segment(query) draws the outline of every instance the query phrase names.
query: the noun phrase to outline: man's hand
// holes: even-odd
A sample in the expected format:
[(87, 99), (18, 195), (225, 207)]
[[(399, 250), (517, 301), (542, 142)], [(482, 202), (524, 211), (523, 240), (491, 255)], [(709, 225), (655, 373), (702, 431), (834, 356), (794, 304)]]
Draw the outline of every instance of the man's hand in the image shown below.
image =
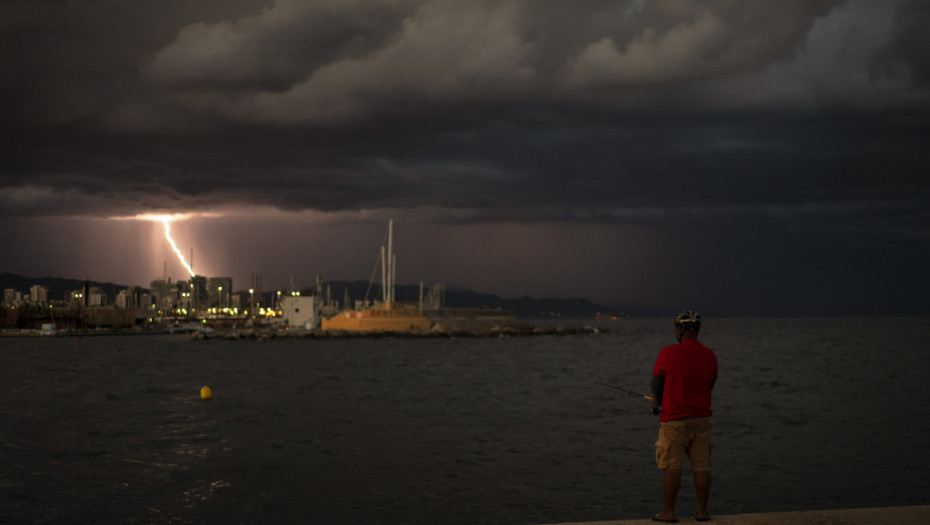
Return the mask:
[(651, 408), (651, 411), (653, 415), (659, 415), (661, 412), (661, 408), (658, 404), (653, 404)]

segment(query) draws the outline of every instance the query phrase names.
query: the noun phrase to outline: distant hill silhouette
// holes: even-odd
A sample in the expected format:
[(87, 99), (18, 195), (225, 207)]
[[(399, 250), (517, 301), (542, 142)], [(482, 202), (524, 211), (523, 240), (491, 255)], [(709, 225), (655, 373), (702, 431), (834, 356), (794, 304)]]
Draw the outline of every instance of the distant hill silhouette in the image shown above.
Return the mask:
[[(617, 310), (582, 298), (568, 299), (542, 298), (537, 299), (527, 296), (510, 300), (493, 294), (485, 294), (459, 289), (447, 289), (444, 294), (444, 306), (450, 308), (478, 308), (499, 309), (509, 311), (520, 317), (543, 318), (592, 318), (598, 314), (607, 315), (620, 315)], [(370, 300), (376, 300), (381, 298), (381, 285), (370, 285), (363, 281), (333, 281), (324, 284), (324, 288), (329, 286), (333, 299), (342, 302), (347, 289), (351, 303), (366, 298), (366, 291)], [(418, 302), (420, 293), (418, 285), (398, 285), (395, 289), (395, 298), (401, 302)], [(313, 291), (306, 289), (306, 294)]]

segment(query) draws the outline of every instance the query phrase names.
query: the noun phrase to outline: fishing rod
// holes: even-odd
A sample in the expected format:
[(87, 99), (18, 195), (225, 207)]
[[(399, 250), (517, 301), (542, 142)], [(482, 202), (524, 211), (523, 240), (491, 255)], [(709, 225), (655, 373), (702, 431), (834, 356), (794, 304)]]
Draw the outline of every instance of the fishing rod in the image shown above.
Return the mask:
[(596, 381), (594, 383), (610, 388), (624, 392), (633, 397), (639, 397), (644, 398), (651, 401), (656, 401), (653, 397), (630, 390), (612, 385)]

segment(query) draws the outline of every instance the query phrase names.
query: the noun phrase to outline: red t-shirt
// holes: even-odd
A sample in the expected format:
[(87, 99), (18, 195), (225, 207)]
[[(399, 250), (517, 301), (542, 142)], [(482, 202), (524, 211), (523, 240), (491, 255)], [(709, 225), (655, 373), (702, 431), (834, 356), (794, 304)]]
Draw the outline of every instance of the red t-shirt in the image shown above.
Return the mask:
[(711, 387), (717, 377), (718, 365), (715, 353), (696, 340), (685, 340), (678, 344), (665, 347), (660, 351), (652, 375), (665, 375), (660, 421), (668, 421), (686, 417), (712, 416), (711, 403)]

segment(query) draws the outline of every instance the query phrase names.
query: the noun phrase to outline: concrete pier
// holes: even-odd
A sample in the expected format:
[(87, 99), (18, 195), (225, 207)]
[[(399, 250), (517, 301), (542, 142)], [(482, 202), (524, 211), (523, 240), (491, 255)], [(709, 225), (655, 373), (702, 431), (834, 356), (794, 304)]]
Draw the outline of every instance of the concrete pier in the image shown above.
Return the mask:
[[(722, 515), (713, 515), (708, 524), (735, 525), (807, 525), (886, 525), (930, 523), (930, 505), (915, 506), (825, 510)], [(647, 517), (643, 519), (610, 521), (562, 523), (557, 525), (654, 525), (658, 523)], [(698, 523), (693, 516), (678, 515), (679, 523)]]

